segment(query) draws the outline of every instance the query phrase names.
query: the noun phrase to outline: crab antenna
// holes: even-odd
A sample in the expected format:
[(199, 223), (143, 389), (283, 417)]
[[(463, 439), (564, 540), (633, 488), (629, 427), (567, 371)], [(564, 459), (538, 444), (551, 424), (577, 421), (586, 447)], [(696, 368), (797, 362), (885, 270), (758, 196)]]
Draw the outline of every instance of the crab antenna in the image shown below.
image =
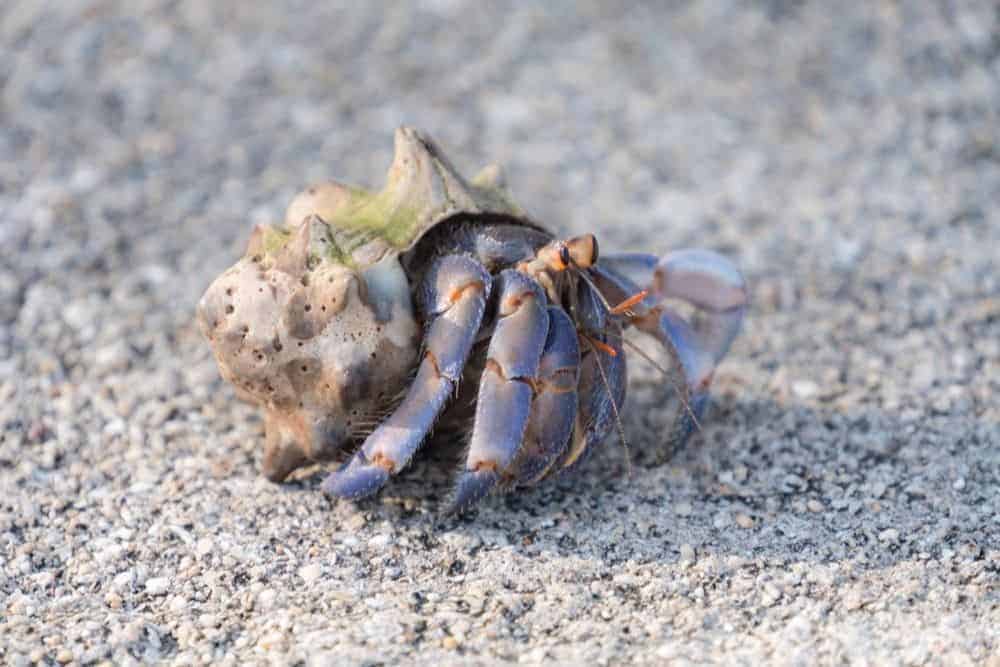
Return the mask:
[(584, 335), (584, 339), (590, 344), (595, 354), (595, 360), (604, 385), (615, 416), (615, 421), (621, 442), (625, 452), (628, 475), (631, 477), (632, 473), (632, 467), (630, 450), (623, 425), (620, 417), (620, 413), (616, 402), (613, 396), (607, 376), (600, 359), (595, 341), (589, 336)]

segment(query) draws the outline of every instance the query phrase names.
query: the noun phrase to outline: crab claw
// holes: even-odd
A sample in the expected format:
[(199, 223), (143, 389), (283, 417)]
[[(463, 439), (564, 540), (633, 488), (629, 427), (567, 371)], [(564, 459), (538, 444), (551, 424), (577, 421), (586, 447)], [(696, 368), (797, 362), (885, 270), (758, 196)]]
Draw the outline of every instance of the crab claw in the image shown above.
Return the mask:
[(373, 494), (385, 484), (389, 477), (389, 471), (382, 467), (369, 462), (360, 454), (339, 470), (329, 475), (322, 484), (322, 490), (326, 493), (340, 498), (353, 499), (365, 497)]
[[(685, 407), (674, 426), (672, 436), (679, 445), (698, 427), (710, 401), (710, 387), (716, 367), (726, 354), (739, 331), (748, 305), (748, 292), (745, 279), (737, 267), (727, 258), (715, 252), (701, 249), (683, 249), (671, 253), (662, 258), (644, 254), (611, 255), (602, 259), (605, 271), (601, 276), (616, 293), (634, 292), (639, 284), (648, 286), (649, 295), (643, 302), (645, 312), (631, 320), (637, 327), (659, 340), (682, 368), (685, 382), (682, 390)], [(699, 310), (699, 317), (691, 320), (681, 316), (664, 301), (674, 299), (685, 301)]]

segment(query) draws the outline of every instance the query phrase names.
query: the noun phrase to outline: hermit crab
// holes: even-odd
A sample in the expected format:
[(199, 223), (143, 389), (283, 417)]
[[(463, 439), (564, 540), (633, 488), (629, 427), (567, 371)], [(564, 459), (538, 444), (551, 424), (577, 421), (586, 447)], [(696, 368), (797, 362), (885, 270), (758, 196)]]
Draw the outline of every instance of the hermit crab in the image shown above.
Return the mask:
[(255, 227), (245, 256), (213, 282), (198, 304), (198, 321), (214, 352), (222, 377), (234, 385), (237, 395), (260, 406), (265, 414), (264, 474), (276, 482), (309, 462), (341, 459), (342, 463), (321, 485), (326, 493), (346, 499), (372, 495), (408, 465), (434, 428), (456, 434), (466, 448), (449, 508), (459, 511), (493, 491), (532, 485), (572, 469), (613, 430), (626, 398), (625, 328), (633, 327), (661, 342), (675, 374), (683, 406), (667, 439), (683, 442), (704, 414), (714, 371), (738, 332), (748, 299), (744, 279), (729, 259), (709, 250), (680, 249), (661, 258), (643, 254), (601, 254), (592, 234), (561, 240), (526, 215), (510, 196), (497, 166), (488, 167), (470, 181), (462, 177), (429, 138), (405, 126), (396, 131), (394, 160), (384, 189), (376, 192), (332, 182), (312, 187), (293, 198), (282, 225)]

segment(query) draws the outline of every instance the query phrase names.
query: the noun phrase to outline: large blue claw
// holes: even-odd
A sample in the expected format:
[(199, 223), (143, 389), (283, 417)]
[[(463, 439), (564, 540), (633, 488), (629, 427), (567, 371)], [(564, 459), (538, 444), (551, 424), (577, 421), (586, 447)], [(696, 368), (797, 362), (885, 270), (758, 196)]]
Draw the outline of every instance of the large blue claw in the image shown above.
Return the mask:
[(499, 474), (494, 470), (467, 471), (462, 473), (458, 479), (454, 498), (446, 510), (446, 514), (451, 514), (459, 512), (482, 499), (496, 486), (500, 479)]
[(340, 470), (332, 473), (323, 481), (322, 490), (326, 493), (340, 498), (353, 499), (365, 497), (376, 493), (386, 482), (389, 478), (389, 472), (383, 467), (360, 461), (356, 458)]

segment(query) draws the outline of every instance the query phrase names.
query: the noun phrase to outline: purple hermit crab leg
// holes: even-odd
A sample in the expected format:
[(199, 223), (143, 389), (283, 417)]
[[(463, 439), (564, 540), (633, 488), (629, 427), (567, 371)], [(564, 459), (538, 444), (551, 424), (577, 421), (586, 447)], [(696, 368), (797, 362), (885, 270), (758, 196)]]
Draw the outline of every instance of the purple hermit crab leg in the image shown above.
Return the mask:
[(425, 339), (425, 352), (414, 382), (400, 405), (369, 437), (347, 465), (327, 477), (323, 484), (323, 491), (342, 498), (357, 498), (373, 494), (392, 476), (404, 468), (422, 443), (437, 417), (455, 389), (483, 318), (491, 282), (490, 276), (481, 265), (469, 258), (460, 256), (445, 256), (436, 262), (429, 273), (424, 288), (423, 297), (424, 307), (429, 324)]
[(549, 472), (553, 473), (575, 469), (610, 433), (620, 418), (619, 411), (625, 402), (627, 383), (626, 357), (617, 325), (608, 320), (606, 309), (587, 284), (580, 284), (577, 302), (577, 319), (585, 326), (581, 336), (581, 361), (579, 387), (579, 405), (576, 428), (569, 446)]
[(511, 474), (511, 467), (521, 447), (529, 417), (533, 395), (533, 383), (538, 371), (549, 328), (549, 319), (544, 291), (531, 277), (508, 268), (500, 273), (495, 328), (487, 350), (487, 357), (479, 388), (475, 417), (466, 464), (457, 481), (456, 493), (448, 511), (458, 511), (483, 497), (503, 478)]
[(561, 307), (549, 306), (549, 328), (535, 383), (535, 396), (531, 406), (531, 413), (521, 449), (515, 464), (517, 483), (528, 485), (538, 481), (565, 450), (568, 445), (573, 432), (577, 414), (580, 353), (578, 337), (574, 323)]

